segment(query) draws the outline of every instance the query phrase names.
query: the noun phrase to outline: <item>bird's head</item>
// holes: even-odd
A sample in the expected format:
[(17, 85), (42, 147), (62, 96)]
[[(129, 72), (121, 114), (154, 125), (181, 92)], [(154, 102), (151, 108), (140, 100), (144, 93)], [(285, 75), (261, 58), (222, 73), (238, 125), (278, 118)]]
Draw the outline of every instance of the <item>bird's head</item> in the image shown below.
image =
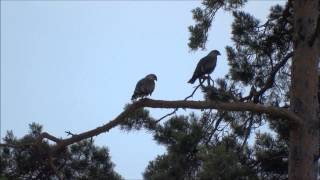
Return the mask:
[(157, 81), (157, 76), (154, 74), (150, 74), (145, 77), (148, 79)]
[(217, 56), (222, 54), (217, 50), (212, 50), (209, 54), (209, 56)]

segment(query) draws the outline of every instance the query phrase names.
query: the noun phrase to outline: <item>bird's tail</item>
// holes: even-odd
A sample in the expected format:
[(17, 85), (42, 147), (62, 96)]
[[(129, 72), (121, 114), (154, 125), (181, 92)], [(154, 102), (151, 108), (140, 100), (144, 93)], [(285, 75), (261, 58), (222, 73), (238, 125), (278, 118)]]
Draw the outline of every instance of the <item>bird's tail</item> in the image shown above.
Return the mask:
[(192, 84), (196, 81), (196, 77), (195, 76), (191, 76), (193, 77), (187, 82), (191, 84)]

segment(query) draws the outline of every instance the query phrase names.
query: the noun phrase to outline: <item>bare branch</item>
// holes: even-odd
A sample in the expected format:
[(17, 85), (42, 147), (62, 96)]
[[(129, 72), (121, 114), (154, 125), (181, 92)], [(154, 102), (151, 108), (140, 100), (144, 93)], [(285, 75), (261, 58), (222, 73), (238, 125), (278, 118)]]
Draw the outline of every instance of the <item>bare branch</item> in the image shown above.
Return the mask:
[(183, 100), (187, 100), (192, 97), (193, 97), (193, 96), (196, 91), (202, 84), (201, 82), (198, 86), (196, 86), (192, 93)]
[(157, 123), (166, 118), (167, 117), (168, 117), (174, 114), (178, 111), (178, 108), (175, 108), (173, 111), (165, 115), (156, 121), (156, 123)]
[[(173, 111), (167, 114), (156, 121), (156, 123), (157, 123), (164, 119), (165, 118), (174, 114), (178, 111), (179, 108), (175, 108)], [(194, 94), (199, 87), (202, 86), (202, 82), (200, 80), (200, 84), (197, 86), (195, 88), (191, 94), (184, 99), (185, 100), (189, 99), (189, 98), (193, 97)]]

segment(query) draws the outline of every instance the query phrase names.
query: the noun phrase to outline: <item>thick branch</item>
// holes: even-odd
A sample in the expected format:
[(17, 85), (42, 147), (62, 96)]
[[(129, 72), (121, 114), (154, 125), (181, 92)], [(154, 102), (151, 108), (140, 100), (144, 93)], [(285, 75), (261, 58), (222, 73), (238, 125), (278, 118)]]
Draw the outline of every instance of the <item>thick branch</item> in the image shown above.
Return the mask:
[(261, 105), (257, 104), (240, 102), (231, 102), (226, 103), (222, 102), (206, 101), (168, 101), (158, 100), (144, 99), (139, 102), (139, 106), (143, 107), (158, 108), (175, 108), (179, 107), (179, 108), (202, 109), (214, 109), (228, 111), (248, 111), (256, 113), (263, 113), (287, 119), (293, 123), (300, 123), (301, 119), (293, 113), (285, 109), (278, 108), (270, 106)]
[(55, 142), (58, 143), (59, 143), (61, 139), (57, 138), (53, 136), (48, 133), (44, 132), (45, 133), (40, 133), (42, 134), (38, 137), (38, 141), (35, 143), (40, 143), (44, 138), (45, 140), (45, 138)]
[(288, 54), (277, 64), (276, 65), (271, 72), (269, 77), (267, 79), (264, 85), (260, 90), (256, 92), (256, 91), (251, 92), (249, 95), (241, 99), (240, 101), (250, 100), (252, 98), (256, 99), (266, 92), (269, 89), (273, 86), (275, 77), (276, 77), (277, 72), (281, 69), (293, 55), (293, 52), (291, 52)]
[(5, 144), (1, 143), (0, 145), (0, 149), (1, 147), (14, 148), (21, 148), (26, 146), (30, 146), (30, 144), (24, 145), (9, 144), (3, 143)]
[(57, 143), (56, 150), (64, 147), (79, 141), (96, 136), (102, 133), (106, 132), (120, 124), (124, 121), (129, 114), (135, 111), (140, 108), (146, 107), (153, 108), (179, 108), (202, 109), (214, 109), (228, 111), (248, 111), (256, 113), (263, 113), (282, 118), (287, 119), (290, 123), (295, 124), (301, 124), (301, 119), (293, 113), (285, 109), (278, 108), (270, 106), (266, 106), (257, 104), (240, 102), (225, 103), (221, 102), (205, 101), (187, 101), (183, 100), (173, 101), (155, 100), (149, 99), (142, 99), (132, 104), (125, 110), (121, 113), (113, 120), (106, 124), (95, 129), (82, 133), (73, 136), (69, 138), (59, 140)]

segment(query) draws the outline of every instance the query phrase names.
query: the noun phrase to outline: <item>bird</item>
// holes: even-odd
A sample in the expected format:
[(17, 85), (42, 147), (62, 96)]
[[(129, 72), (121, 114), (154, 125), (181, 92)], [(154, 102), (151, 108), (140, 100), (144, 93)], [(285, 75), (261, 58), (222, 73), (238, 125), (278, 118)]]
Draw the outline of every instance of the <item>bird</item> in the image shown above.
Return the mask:
[(140, 97), (143, 98), (147, 96), (152, 94), (154, 90), (155, 86), (155, 81), (157, 81), (157, 76), (154, 74), (149, 74), (142, 79), (137, 82), (134, 92), (132, 96), (131, 100), (135, 100)]
[(216, 66), (217, 58), (218, 55), (221, 55), (219, 51), (217, 50), (212, 50), (209, 54), (201, 59), (200, 60), (197, 65), (192, 77), (188, 82), (188, 83), (193, 84), (199, 77), (199, 79), (205, 75), (208, 74), (208, 75), (212, 73)]

